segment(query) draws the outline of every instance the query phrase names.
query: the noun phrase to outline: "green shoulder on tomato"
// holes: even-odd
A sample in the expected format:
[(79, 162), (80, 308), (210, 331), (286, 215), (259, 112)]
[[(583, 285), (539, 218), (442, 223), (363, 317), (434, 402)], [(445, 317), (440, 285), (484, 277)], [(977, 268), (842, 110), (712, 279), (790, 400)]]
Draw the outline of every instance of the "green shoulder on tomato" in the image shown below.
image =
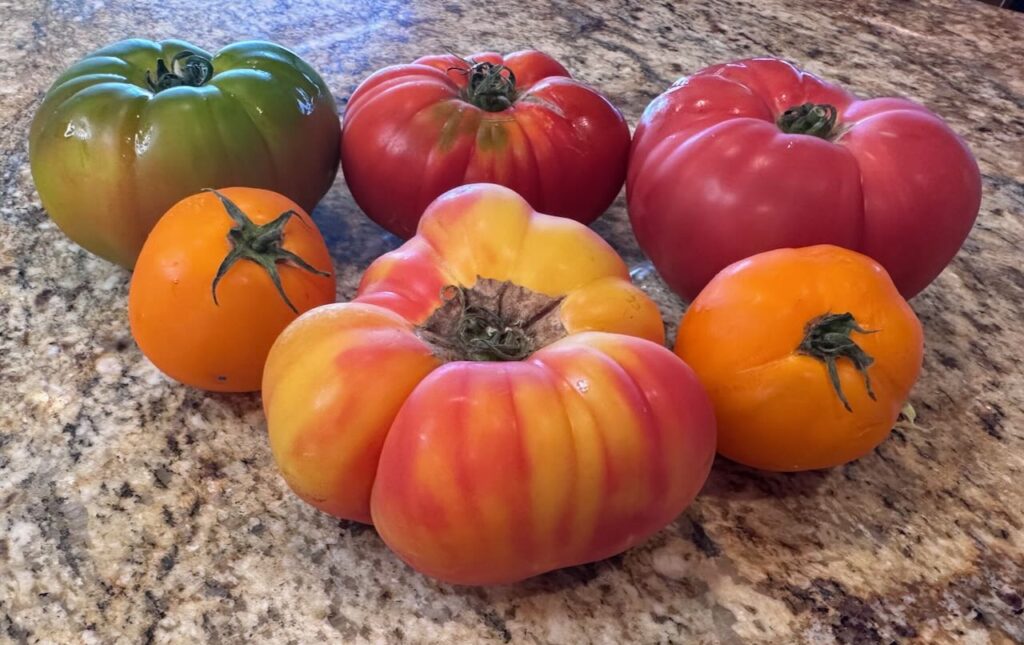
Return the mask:
[(74, 64), (54, 82), (37, 112), (30, 132), (30, 158), (33, 177), (44, 207), (61, 229), (74, 241), (95, 254), (127, 267), (132, 266), (147, 235), (161, 215), (178, 201), (205, 188), (242, 185), (279, 191), (310, 212), (333, 183), (339, 160), (340, 125), (333, 96), (320, 76), (296, 54), (274, 43), (253, 41), (231, 44), (213, 55), (182, 40), (155, 41), (130, 39), (102, 48)]

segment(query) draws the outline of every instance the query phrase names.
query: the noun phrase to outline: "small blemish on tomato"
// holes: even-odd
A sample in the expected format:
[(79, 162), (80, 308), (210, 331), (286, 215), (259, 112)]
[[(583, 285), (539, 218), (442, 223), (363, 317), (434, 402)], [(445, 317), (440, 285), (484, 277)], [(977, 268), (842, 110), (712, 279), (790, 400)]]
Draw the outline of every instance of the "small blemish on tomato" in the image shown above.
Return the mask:
[(589, 384), (586, 380), (581, 378), (576, 381), (575, 386), (578, 391), (585, 394), (589, 391)]
[(226, 382), (227, 380), (227, 376), (222, 375), (218, 375), (215, 379), (219, 382)]

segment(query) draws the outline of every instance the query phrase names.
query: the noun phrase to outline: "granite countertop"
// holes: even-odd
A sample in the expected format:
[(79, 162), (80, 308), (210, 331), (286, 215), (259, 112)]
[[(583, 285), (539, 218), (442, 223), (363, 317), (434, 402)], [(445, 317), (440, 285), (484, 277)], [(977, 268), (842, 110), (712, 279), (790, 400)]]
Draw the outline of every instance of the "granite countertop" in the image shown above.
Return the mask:
[[(842, 643), (915, 642), (1000, 643), (1024, 641), (1024, 371), (1022, 365), (1024, 203), (1024, 17), (974, 2), (711, 0), (704, 3), (536, 0), (528, 3), (368, 0), (346, 3), (260, 0), (221, 6), (168, 0), (145, 10), (125, 1), (0, 3), (0, 515), (0, 642), (547, 642)], [(64, 238), (42, 211), (27, 168), (27, 133), (33, 111), (57, 73), (94, 48), (127, 36), (182, 37), (212, 49), (242, 38), (268, 38), (293, 48), (320, 70), (342, 105), (357, 83), (374, 69), (431, 52), (540, 47), (607, 92), (634, 125), (646, 103), (681, 75), (711, 63), (760, 53), (787, 57), (866, 95), (908, 94), (946, 117), (977, 153), (985, 182), (979, 223), (952, 266), (912, 303), (927, 331), (924, 373), (912, 396), (918, 425), (901, 425), (876, 452), (844, 468), (796, 475), (764, 475), (719, 459), (703, 493), (685, 514), (646, 544), (608, 561), (556, 572), (516, 586), (482, 590), (449, 587), (415, 574), (392, 555), (371, 528), (321, 515), (290, 494), (273, 466), (257, 395), (210, 395), (170, 382), (142, 357), (131, 339), (126, 318), (127, 272), (88, 255)], [(398, 242), (361, 216), (340, 178), (314, 214), (329, 241), (339, 274), (339, 297), (348, 298), (369, 261)], [(646, 267), (630, 233), (621, 197), (595, 227), (625, 255), (673, 325), (683, 307)]]

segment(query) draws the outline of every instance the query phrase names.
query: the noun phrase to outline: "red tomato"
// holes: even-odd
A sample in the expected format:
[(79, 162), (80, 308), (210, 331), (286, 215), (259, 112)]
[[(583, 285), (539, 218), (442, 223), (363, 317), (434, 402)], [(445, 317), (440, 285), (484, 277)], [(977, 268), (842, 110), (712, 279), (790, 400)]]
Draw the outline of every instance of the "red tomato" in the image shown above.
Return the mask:
[(478, 182), (498, 183), (514, 189), (539, 211), (588, 223), (600, 216), (618, 194), (625, 176), (630, 137), (628, 127), (620, 112), (597, 91), (571, 78), (565, 68), (546, 54), (529, 49), (504, 56), (492, 52), (476, 54), (467, 59), (452, 55), (426, 56), (411, 64), (386, 67), (366, 79), (350, 97), (344, 120), (341, 150), (345, 179), (357, 203), (377, 224), (406, 239), (414, 234), (417, 221), (430, 201), (455, 186)]
[(672, 288), (691, 300), (717, 272), (737, 260), (771, 249), (829, 243), (865, 253), (883, 265), (904, 297), (910, 298), (928, 285), (954, 257), (974, 223), (980, 205), (980, 176), (976, 162), (963, 141), (937, 116), (915, 102), (896, 98), (862, 99), (778, 59), (763, 58), (710, 67), (676, 84), (648, 106), (635, 132), (627, 184), (629, 214), (639, 243)]

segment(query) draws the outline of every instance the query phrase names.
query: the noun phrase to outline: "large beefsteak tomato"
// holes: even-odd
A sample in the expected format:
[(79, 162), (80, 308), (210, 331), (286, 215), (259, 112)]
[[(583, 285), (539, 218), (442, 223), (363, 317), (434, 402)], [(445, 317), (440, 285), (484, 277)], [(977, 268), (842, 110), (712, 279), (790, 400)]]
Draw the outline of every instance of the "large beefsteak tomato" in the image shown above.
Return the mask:
[(571, 78), (565, 68), (545, 53), (529, 50), (510, 54), (480, 53), (465, 59), (452, 55), (423, 56), (412, 64), (387, 67), (368, 77), (351, 96), (345, 112), (341, 149), (342, 167), (347, 183), (358, 205), (378, 224), (405, 239), (412, 235), (427, 204), (446, 191), (462, 184), (487, 181), (508, 186), (522, 195), (536, 210), (588, 223), (600, 216), (618, 194), (625, 177), (630, 135), (621, 113), (597, 91)]
[(184, 41), (170, 40), (158, 42), (131, 39), (102, 48), (74, 64), (55, 81), (33, 119), (30, 136), (31, 171), (44, 207), (62, 230), (85, 249), (124, 266), (132, 267), (147, 235), (161, 215), (181, 200), (206, 188), (242, 186), (267, 189), (286, 195), (309, 213), (330, 187), (337, 172), (340, 129), (334, 97), (318, 74), (296, 54), (274, 43), (250, 41), (232, 44), (213, 55)]
[(557, 568), (608, 557), (638, 543), (670, 521), (694, 498), (709, 472), (715, 448), (714, 416), (707, 397), (690, 368), (663, 346), (663, 325), (656, 305), (629, 282), (626, 265), (598, 235), (575, 221), (534, 213), (522, 197), (496, 184), (457, 188), (438, 199), (423, 216), (416, 237), (368, 267), (354, 302), (320, 307), (304, 314), (285, 330), (271, 350), (264, 373), (264, 402), (273, 454), (287, 482), (302, 499), (335, 516), (374, 523), (386, 543), (416, 569), (450, 582), (473, 584), (510, 582)]
[(753, 59), (710, 67), (682, 80), (651, 103), (639, 122), (634, 139), (627, 182), (628, 209), (638, 241), (669, 285), (681, 295), (691, 299), (717, 272), (733, 262), (765, 250), (828, 243), (859, 251), (881, 262), (904, 297), (914, 296), (930, 283), (953, 258), (974, 223), (980, 205), (980, 177), (977, 164), (963, 141), (937, 116), (913, 101), (894, 98), (862, 99), (778, 59)]

